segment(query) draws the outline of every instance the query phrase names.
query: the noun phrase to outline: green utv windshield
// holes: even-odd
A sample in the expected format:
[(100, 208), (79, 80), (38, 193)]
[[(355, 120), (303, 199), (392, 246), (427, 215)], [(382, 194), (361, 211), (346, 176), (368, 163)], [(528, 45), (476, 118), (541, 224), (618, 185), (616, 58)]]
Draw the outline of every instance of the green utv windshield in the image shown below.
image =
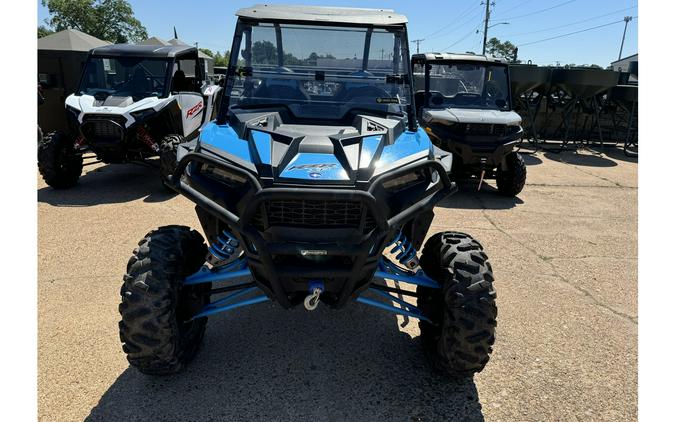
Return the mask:
[(160, 97), (164, 96), (166, 92), (167, 72), (169, 61), (165, 59), (154, 59), (131, 57), (90, 57), (85, 68), (78, 91), (79, 95), (91, 95), (97, 97), (117, 96), (132, 97), (136, 101), (143, 98), (155, 96)]
[(392, 29), (343, 26), (339, 27), (265, 23), (250, 24), (240, 23), (237, 29), (231, 62), (235, 74), (228, 79), (227, 93), (230, 97), (229, 107), (287, 106), (297, 118), (338, 119), (353, 110), (403, 114), (410, 100), (409, 64), (403, 59), (407, 54), (403, 50), (405, 35), (403, 28)]
[[(444, 108), (448, 107), (478, 109), (509, 110), (510, 106), (508, 79), (508, 67), (500, 65), (487, 65), (479, 63), (456, 63), (428, 62), (429, 70), (429, 94), (430, 106)], [(413, 67), (415, 86), (416, 92), (424, 92), (425, 86), (425, 75), (423, 64), (416, 63)]]

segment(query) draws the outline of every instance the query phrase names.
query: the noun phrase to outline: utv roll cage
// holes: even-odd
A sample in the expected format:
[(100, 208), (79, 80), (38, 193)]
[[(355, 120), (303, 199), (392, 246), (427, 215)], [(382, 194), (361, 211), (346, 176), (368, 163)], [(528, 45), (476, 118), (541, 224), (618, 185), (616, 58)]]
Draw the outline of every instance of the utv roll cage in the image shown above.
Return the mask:
[[(91, 49), (87, 62), (93, 58), (139, 58), (163, 60), (169, 61), (165, 77), (166, 84), (160, 98), (166, 98), (171, 91), (171, 82), (174, 71), (174, 65), (181, 71), (180, 61), (185, 60), (194, 60), (195, 66), (195, 80), (198, 84), (204, 81), (205, 77), (198, 55), (198, 48), (186, 45), (166, 46), (144, 45), (115, 44)], [(87, 75), (83, 71), (78, 84), (78, 92), (83, 82)]]
[[(236, 46), (241, 46), (242, 27), (261, 23), (274, 24), (276, 39), (277, 67), (284, 67), (284, 57), (283, 40), (280, 24), (309, 24), (313, 26), (338, 27), (358, 27), (367, 29), (361, 61), (361, 71), (367, 70), (370, 52), (371, 36), (374, 28), (382, 28), (403, 29), (408, 20), (404, 15), (397, 14), (391, 9), (372, 9), (354, 8), (274, 5), (259, 4), (249, 8), (244, 8), (237, 11), (238, 19), (232, 45), (230, 59), (225, 77), (224, 86), (228, 88), (237, 72), (251, 72), (251, 36), (246, 37), (245, 49), (250, 55), (244, 56), (245, 64), (241, 71), (238, 65), (238, 53)], [(399, 64), (397, 55), (394, 53), (394, 68), (402, 65), (408, 74), (393, 75), (392, 79), (400, 78), (400, 83), (407, 83), (410, 87), (410, 101), (406, 108), (408, 130), (413, 131), (417, 129), (416, 109), (414, 99), (411, 62), (406, 60)], [(219, 125), (227, 123), (230, 106), (230, 91), (226, 89), (226, 93), (222, 96), (217, 121)], [(402, 39), (398, 47), (401, 52), (400, 57), (409, 58), (407, 31), (402, 31)], [(324, 72), (317, 70), (314, 76), (316, 81), (323, 81), (325, 76)]]
[[(457, 64), (467, 64), (504, 67), (506, 71), (507, 82), (506, 87), (510, 86), (510, 68), (508, 62), (504, 59), (490, 56), (470, 54), (436, 53), (413, 54), (411, 61), (412, 62), (411, 69), (418, 64), (424, 67), (424, 87), (423, 96), (417, 95), (421, 92), (416, 89), (415, 94), (416, 99), (423, 99), (418, 106), (427, 108), (432, 107), (429, 103), (430, 97), (429, 93), (431, 80), (430, 75), (431, 68), (430, 63), (442, 65)], [(504, 111), (513, 111), (511, 95), (508, 95), (507, 108), (501, 109)], [(415, 77), (411, 70), (411, 76)]]

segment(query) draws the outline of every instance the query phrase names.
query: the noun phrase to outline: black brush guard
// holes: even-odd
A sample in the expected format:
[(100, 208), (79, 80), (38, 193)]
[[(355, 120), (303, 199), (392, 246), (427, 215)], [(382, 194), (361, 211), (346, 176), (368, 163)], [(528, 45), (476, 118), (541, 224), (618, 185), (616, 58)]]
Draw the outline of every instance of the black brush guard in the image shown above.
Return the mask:
[[(169, 179), (170, 186), (203, 209), (228, 225), (229, 229), (240, 241), (244, 249), (252, 275), (258, 287), (284, 307), (289, 308), (301, 302), (307, 294), (307, 282), (312, 279), (325, 280), (327, 290), (335, 294), (323, 301), (337, 308), (343, 306), (353, 297), (368, 287), (387, 242), (408, 222), (419, 214), (431, 210), (439, 201), (457, 191), (455, 183), (450, 181), (444, 167), (437, 161), (429, 160), (413, 163), (374, 178), (366, 190), (308, 186), (263, 188), (254, 174), (248, 170), (199, 152), (189, 152), (180, 160), (174, 173)], [(312, 200), (343, 201), (360, 201), (374, 218), (375, 228), (368, 233), (355, 233), (337, 242), (323, 243), (316, 241), (319, 237), (309, 237), (305, 242), (269, 240), (255, 225), (255, 216), (259, 206), (268, 201), (296, 199), (305, 197)], [(215, 166), (247, 179), (255, 193), (239, 216), (190, 185), (190, 175), (184, 172), (190, 164), (200, 164)], [(426, 168), (435, 171), (439, 176), (439, 182), (434, 184), (412, 205), (393, 215), (388, 215), (388, 206), (378, 201), (378, 192), (384, 192), (382, 184), (405, 174)], [(340, 264), (331, 263), (312, 266), (292, 265), (279, 265), (274, 259), (279, 256), (300, 256), (303, 250), (319, 250), (327, 256), (345, 258)]]

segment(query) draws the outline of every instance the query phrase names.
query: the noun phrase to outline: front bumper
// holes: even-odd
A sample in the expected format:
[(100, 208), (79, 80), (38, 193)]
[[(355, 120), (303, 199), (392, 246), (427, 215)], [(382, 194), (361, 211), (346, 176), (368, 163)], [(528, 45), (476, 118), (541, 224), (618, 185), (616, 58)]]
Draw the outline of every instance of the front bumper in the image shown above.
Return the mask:
[[(189, 152), (181, 158), (174, 174), (170, 179), (170, 185), (217, 219), (225, 223), (229, 231), (238, 238), (248, 259), (248, 264), (256, 284), (267, 295), (287, 308), (299, 304), (307, 294), (308, 283), (320, 279), (326, 286), (321, 300), (335, 307), (341, 307), (367, 287), (376, 271), (380, 256), (388, 241), (407, 223), (420, 214), (430, 210), (441, 200), (456, 191), (456, 186), (449, 179), (440, 161), (427, 160), (414, 163), (376, 177), (362, 190), (355, 188), (292, 186), (263, 188), (255, 175), (250, 171), (203, 153)], [(266, 204), (276, 201), (295, 201), (303, 200), (361, 204), (371, 223), (349, 228), (314, 225), (303, 227), (272, 227), (260, 224), (259, 211)], [(432, 184), (420, 195), (403, 206), (394, 206), (385, 199), (384, 183), (414, 171), (430, 171), (438, 175), (438, 181)], [(228, 197), (228, 189), (200, 179), (197, 169), (205, 165), (216, 167), (246, 180), (247, 190)]]

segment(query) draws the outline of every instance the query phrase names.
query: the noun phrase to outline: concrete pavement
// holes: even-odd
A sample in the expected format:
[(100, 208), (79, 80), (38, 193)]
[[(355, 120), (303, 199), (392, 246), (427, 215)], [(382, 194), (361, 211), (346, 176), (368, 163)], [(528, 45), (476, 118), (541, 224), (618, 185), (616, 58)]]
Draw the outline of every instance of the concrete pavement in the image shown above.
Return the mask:
[(420, 349), (417, 323), (357, 303), (338, 313), (321, 307), (311, 314), (301, 309), (287, 311), (269, 302), (213, 317), (209, 322), (203, 349), (182, 375), (152, 379), (128, 367), (120, 346), (117, 330), (120, 281), (132, 249), (147, 231), (165, 224), (181, 224), (199, 227), (191, 202), (164, 192), (155, 169), (132, 165), (88, 167), (77, 188), (57, 192), (39, 182), (38, 378), (39, 416), (42, 421), (101, 421), (316, 420), (323, 421), (366, 420), (437, 421), (635, 420), (637, 416), (637, 162), (610, 148), (602, 155), (565, 153), (528, 155), (528, 185), (516, 200), (500, 197), (490, 185), (477, 194), (473, 183), (463, 183), (461, 192), (438, 206), (431, 231), (456, 230), (472, 233), (484, 245), (495, 270), (498, 308), (497, 340), (490, 364), (472, 381), (452, 381), (431, 372)]

